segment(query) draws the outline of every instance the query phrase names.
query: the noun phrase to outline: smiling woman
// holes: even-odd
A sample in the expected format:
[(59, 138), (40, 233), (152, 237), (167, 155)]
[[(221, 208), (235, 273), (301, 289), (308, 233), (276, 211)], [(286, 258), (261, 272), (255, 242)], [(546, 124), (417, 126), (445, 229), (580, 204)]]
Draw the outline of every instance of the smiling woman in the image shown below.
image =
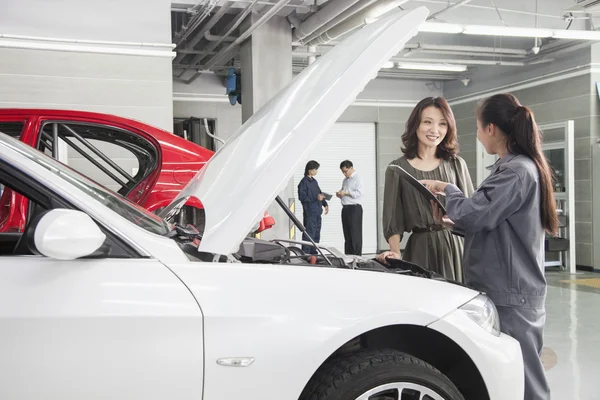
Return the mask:
[[(383, 217), (383, 233), (390, 246), (390, 251), (383, 252), (377, 258), (384, 263), (387, 258), (400, 258), (420, 265), (447, 278), (462, 282), (463, 278), (462, 265), (463, 241), (441, 225), (435, 224), (430, 204), (410, 183), (402, 178), (396, 168), (388, 168), (386, 172), (384, 194)], [(418, 179), (434, 179), (456, 184), (469, 196), (473, 191), (473, 185), (465, 161), (457, 155), (458, 149), (456, 126), (452, 111), (445, 99), (429, 97), (420, 101), (412, 112), (403, 135), (403, 156), (393, 161), (390, 165), (398, 165)], [(400, 251), (400, 243), (405, 232), (412, 232), (402, 255)], [(440, 199), (443, 205), (445, 199)]]

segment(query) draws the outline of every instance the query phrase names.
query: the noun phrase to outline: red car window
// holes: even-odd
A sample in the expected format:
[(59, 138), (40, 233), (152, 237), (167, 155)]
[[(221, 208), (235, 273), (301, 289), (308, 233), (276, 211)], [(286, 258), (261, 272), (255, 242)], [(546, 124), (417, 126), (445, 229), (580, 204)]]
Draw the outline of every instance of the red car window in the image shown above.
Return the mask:
[(49, 121), (42, 124), (39, 137), (38, 149), (68, 165), (79, 172), (110, 189), (122, 195), (126, 196), (146, 177), (156, 168), (158, 160), (158, 153), (156, 149), (151, 143), (140, 136), (125, 130), (100, 124), (63, 121)]

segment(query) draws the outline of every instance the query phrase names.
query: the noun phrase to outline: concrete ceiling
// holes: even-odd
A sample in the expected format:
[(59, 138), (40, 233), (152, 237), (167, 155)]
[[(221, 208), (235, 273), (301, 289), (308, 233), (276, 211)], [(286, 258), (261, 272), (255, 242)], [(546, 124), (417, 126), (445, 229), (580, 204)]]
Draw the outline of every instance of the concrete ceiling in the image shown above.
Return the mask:
[[(174, 62), (175, 79), (186, 81), (186, 76), (197, 75), (196, 71), (208, 68), (218, 73), (230, 65), (239, 66), (236, 62), (236, 46), (231, 45), (241, 34), (237, 25), (242, 17), (250, 12), (264, 14), (277, 4), (281, 5), (274, 15), (285, 16), (295, 25), (322, 11), (324, 6), (330, 6), (341, 0), (289, 0), (282, 6), (279, 0), (202, 0), (196, 3), (172, 3), (173, 38), (177, 46), (178, 55)], [(395, 57), (394, 61), (461, 63), (468, 66), (469, 70), (465, 72), (442, 72), (402, 70), (392, 68), (380, 71), (382, 76), (405, 78), (452, 80), (463, 78), (470, 71), (488, 65), (503, 63), (514, 66), (534, 62), (550, 62), (559, 56), (569, 56), (565, 49), (575, 49), (591, 45), (592, 41), (577, 41), (561, 39), (543, 39), (453, 34), (421, 33), (410, 42), (405, 50)], [(586, 30), (600, 26), (600, 14), (568, 14), (567, 9), (575, 4), (573, 0), (411, 0), (402, 2), (400, 9), (411, 9), (425, 5), (435, 17), (430, 21), (444, 23), (557, 29)], [(335, 45), (336, 41), (310, 48), (296, 37), (293, 60), (294, 71), (298, 72), (306, 66), (310, 56), (317, 57)], [(220, 60), (218, 64), (207, 62), (214, 55), (226, 48), (231, 48), (230, 54)], [(230, 32), (229, 37), (225, 38), (218, 36)], [(198, 15), (203, 15), (202, 21), (198, 23)], [(208, 52), (202, 58), (199, 52)], [(389, 12), (399, 12), (397, 7)], [(335, 40), (343, 40), (343, 34)], [(215, 14), (220, 20), (214, 22)], [(384, 2), (390, 0), (375, 0)]]

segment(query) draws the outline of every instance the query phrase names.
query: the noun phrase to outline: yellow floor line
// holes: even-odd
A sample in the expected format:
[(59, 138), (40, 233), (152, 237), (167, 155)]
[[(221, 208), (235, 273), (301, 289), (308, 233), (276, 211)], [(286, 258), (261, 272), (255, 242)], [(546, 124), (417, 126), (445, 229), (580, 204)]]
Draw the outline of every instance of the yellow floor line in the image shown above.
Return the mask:
[(562, 280), (559, 282), (564, 283), (570, 283), (572, 284), (586, 286), (600, 289), (600, 278), (588, 278), (584, 279), (566, 280)]

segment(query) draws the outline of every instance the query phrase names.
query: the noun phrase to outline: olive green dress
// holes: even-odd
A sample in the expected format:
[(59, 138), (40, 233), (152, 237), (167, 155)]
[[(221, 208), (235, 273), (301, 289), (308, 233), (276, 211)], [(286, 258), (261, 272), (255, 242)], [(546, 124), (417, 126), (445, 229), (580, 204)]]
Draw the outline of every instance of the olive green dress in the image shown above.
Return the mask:
[[(433, 218), (432, 208), (428, 200), (415, 189), (412, 185), (402, 178), (396, 169), (387, 167), (385, 178), (383, 213), (383, 232), (387, 241), (393, 235), (398, 234), (402, 237), (405, 232), (410, 232), (417, 228), (423, 229), (435, 224)], [(402, 254), (402, 259), (422, 266), (447, 278), (462, 282), (463, 278), (462, 262), (463, 254), (463, 238), (452, 234), (448, 228), (431, 232), (413, 232), (410, 237)], [(399, 165), (420, 181), (424, 179), (442, 181), (452, 183), (459, 187), (466, 196), (471, 196), (474, 190), (468, 169), (464, 160), (459, 157), (447, 161), (443, 160), (438, 167), (430, 171), (423, 171), (415, 169), (404, 156), (391, 162), (390, 165)], [(438, 196), (442, 204), (446, 205), (444, 196)]]

